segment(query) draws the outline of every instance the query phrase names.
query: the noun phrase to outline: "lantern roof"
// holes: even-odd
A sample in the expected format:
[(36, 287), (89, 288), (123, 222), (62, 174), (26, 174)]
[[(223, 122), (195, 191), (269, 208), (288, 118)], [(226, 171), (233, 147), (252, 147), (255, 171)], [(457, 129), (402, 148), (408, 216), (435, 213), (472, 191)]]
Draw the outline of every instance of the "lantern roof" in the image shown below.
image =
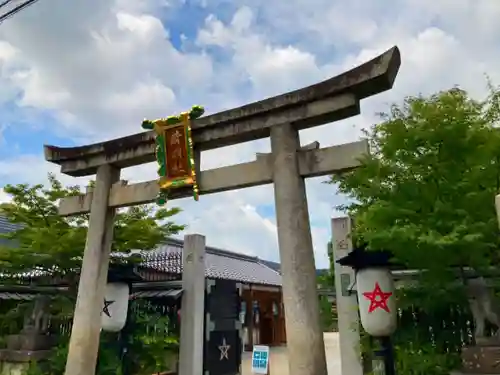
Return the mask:
[(337, 263), (343, 266), (347, 266), (352, 268), (358, 270), (369, 268), (383, 267), (388, 268), (395, 265), (391, 261), (393, 255), (390, 251), (386, 250), (368, 250), (366, 245), (362, 245), (352, 250), (348, 255), (337, 260)]

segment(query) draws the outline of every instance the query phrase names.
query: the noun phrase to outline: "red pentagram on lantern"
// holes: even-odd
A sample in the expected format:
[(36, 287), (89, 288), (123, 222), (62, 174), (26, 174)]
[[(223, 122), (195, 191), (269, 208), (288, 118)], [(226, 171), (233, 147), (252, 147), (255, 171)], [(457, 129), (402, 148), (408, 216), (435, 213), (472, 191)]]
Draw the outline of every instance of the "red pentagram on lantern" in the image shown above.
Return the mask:
[(370, 300), (370, 307), (369, 305), (368, 313), (372, 312), (378, 308), (380, 308), (387, 312), (391, 312), (387, 304), (388, 299), (392, 296), (393, 292), (384, 292), (382, 291), (378, 282), (376, 282), (374, 290), (371, 292), (366, 292), (362, 294), (366, 299)]

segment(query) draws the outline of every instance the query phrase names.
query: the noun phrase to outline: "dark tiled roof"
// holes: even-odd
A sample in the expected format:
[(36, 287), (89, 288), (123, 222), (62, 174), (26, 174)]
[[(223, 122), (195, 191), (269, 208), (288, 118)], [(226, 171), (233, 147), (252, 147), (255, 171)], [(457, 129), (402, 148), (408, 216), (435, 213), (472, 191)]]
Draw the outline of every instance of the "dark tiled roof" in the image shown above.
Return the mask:
[(275, 262), (271, 261), (261, 260), (261, 263), (281, 274), (281, 267), (280, 263)]
[[(274, 262), (272, 261), (260, 260), (260, 262), (271, 268), (277, 272), (281, 274), (281, 267), (280, 263)], [(316, 271), (316, 275), (319, 276), (327, 274), (329, 271), (329, 269), (317, 269)]]
[[(206, 273), (206, 278), (218, 278), (239, 281), (245, 283), (281, 286), (281, 275), (263, 261), (256, 257), (236, 253), (207, 246), (205, 259)], [(157, 252), (162, 253), (177, 253), (182, 251), (183, 241), (176, 239), (169, 239), (166, 244), (158, 248)]]
[(236, 256), (229, 256), (225, 254), (215, 254), (207, 252), (206, 263), (206, 276), (212, 278), (218, 278), (235, 280), (247, 283), (277, 285), (281, 285), (281, 276), (279, 273), (263, 264), (257, 260), (243, 259)]
[[(14, 231), (22, 227), (18, 224), (11, 223), (8, 219), (3, 216), (0, 216), (0, 234), (6, 234)], [(0, 246), (8, 246), (13, 244), (13, 241), (3, 238), (0, 237)]]
[(15, 230), (20, 228), (21, 226), (18, 224), (11, 223), (6, 217), (2, 216), (0, 216), (0, 233), (9, 233)]

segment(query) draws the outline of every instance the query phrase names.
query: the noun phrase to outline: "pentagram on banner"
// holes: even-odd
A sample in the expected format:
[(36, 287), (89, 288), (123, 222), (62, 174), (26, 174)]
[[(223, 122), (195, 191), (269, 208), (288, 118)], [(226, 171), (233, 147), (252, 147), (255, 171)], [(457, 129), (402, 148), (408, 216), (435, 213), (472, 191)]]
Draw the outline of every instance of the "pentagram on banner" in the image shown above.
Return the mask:
[(111, 318), (111, 315), (109, 311), (109, 306), (115, 302), (116, 301), (112, 301), (104, 300), (104, 306), (102, 312), (107, 316), (110, 318)]
[(393, 292), (384, 292), (382, 291), (378, 282), (376, 282), (374, 290), (371, 292), (366, 292), (362, 294), (366, 299), (370, 300), (370, 305), (367, 313), (371, 313), (379, 308), (387, 312), (391, 312), (387, 304), (388, 299), (392, 296)]
[(223, 344), (218, 347), (220, 351), (220, 360), (221, 362), (224, 358), (228, 360), (229, 358), (229, 349), (232, 347), (229, 345), (227, 345), (226, 338), (223, 338), (222, 343)]

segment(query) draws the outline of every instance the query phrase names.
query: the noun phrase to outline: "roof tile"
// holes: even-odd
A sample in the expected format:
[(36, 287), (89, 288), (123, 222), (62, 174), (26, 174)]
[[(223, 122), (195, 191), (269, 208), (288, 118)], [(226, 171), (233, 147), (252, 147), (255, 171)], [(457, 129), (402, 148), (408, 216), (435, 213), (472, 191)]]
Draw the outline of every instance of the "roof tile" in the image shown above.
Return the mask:
[[(213, 278), (233, 280), (245, 283), (260, 284), (278, 286), (282, 285), (281, 275), (276, 271), (267, 265), (257, 257), (240, 254), (211, 247), (206, 247), (205, 268), (206, 266), (205, 276), (208, 278)], [(172, 254), (172, 258), (182, 252), (183, 241), (176, 239), (169, 239), (166, 244), (159, 247), (154, 253), (161, 254), (163, 259), (164, 255)], [(145, 267), (156, 269), (163, 272), (176, 272), (176, 270), (164, 269), (171, 267), (168, 262), (155, 262), (153, 259), (144, 263)]]

